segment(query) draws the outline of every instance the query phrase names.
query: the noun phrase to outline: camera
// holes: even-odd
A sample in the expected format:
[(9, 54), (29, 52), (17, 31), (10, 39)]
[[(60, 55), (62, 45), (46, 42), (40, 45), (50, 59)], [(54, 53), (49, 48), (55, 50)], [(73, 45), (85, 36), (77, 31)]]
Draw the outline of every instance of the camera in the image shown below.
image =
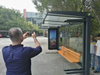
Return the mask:
[(31, 33), (27, 33), (28, 36), (31, 36)]

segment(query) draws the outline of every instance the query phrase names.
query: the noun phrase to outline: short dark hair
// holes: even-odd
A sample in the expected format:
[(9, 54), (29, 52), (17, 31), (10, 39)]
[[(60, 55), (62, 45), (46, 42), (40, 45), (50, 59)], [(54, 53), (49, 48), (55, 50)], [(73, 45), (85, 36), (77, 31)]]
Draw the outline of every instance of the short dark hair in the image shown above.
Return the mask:
[(12, 41), (12, 42), (16, 42), (20, 41), (20, 36), (23, 36), (23, 33), (21, 29), (17, 27), (13, 27), (15, 28), (11, 28), (8, 33), (9, 36)]

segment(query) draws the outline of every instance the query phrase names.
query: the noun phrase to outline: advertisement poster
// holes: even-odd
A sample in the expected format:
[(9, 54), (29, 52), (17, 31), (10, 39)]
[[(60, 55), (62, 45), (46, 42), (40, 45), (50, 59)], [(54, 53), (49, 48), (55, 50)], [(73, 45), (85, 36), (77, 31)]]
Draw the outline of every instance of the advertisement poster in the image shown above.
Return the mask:
[(48, 33), (49, 37), (48, 35), (49, 40), (48, 38), (49, 45), (49, 49), (57, 49), (58, 47), (58, 43), (57, 45), (58, 39), (57, 41), (58, 37), (57, 39), (58, 33), (57, 28), (53, 29), (52, 27), (50, 30), (49, 28), (49, 35)]
[(56, 30), (50, 30), (50, 48), (56, 48)]

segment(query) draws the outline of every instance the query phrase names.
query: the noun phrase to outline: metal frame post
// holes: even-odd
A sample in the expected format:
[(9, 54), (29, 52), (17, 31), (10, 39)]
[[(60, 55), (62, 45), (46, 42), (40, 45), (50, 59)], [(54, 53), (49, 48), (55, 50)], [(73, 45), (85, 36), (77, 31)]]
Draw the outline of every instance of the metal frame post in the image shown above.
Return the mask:
[[(86, 22), (85, 20), (83, 27), (83, 56), (82, 60), (83, 58), (82, 63), (82, 67), (84, 71), (85, 69), (85, 41), (86, 43), (85, 39), (86, 35), (85, 37), (86, 31)], [(85, 73), (80, 74), (83, 75), (85, 75)]]
[(91, 20), (91, 16), (88, 16), (86, 19), (86, 30), (85, 43), (85, 75), (90, 75), (90, 32)]

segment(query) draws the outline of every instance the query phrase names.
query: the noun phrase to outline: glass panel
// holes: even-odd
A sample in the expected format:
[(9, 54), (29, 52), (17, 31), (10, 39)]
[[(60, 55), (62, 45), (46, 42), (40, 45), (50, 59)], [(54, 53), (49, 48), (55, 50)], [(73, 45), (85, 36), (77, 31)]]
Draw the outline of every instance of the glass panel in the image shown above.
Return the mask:
[(65, 25), (69, 23), (63, 22), (55, 22), (45, 21), (45, 24), (55, 25), (53, 24), (60, 25)]
[(58, 25), (48, 24), (44, 24), (41, 26), (49, 26), (47, 27), (51, 26), (49, 27), (55, 27), (60, 26), (62, 25)]
[(82, 55), (83, 51), (83, 23), (71, 23), (73, 24), (65, 27), (61, 27), (59, 30), (60, 34), (58, 35), (60, 35), (59, 39), (59, 43), (60, 47), (63, 46), (67, 48), (80, 54), (81, 55), (80, 62), (82, 62), (82, 57), (83, 53)]
[(70, 19), (81, 19), (83, 18), (79, 18), (75, 17), (77, 18), (73, 17), (68, 17), (56, 16), (47, 16), (45, 20), (58, 21), (64, 22), (65, 20)]

